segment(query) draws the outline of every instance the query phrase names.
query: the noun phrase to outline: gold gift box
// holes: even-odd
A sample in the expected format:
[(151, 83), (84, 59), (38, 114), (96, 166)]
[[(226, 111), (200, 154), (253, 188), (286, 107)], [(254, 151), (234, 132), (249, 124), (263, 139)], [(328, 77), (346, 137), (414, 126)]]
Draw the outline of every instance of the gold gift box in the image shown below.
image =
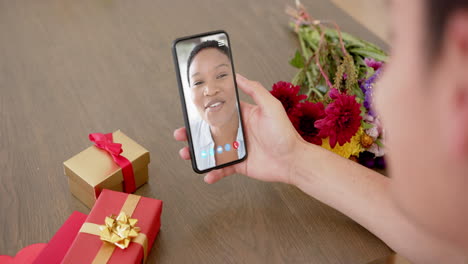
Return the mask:
[[(67, 176), (71, 193), (86, 205), (91, 208), (94, 204), (98, 195), (102, 189), (108, 189), (123, 192), (123, 177), (122, 170), (114, 161), (111, 155), (105, 151), (93, 145), (63, 163), (64, 165), (64, 171)], [(119, 130), (113, 133), (113, 142), (122, 144), (123, 151), (121, 155), (129, 160), (132, 165), (135, 178), (136, 189), (148, 181), (148, 165), (150, 161), (150, 156), (148, 151)]]

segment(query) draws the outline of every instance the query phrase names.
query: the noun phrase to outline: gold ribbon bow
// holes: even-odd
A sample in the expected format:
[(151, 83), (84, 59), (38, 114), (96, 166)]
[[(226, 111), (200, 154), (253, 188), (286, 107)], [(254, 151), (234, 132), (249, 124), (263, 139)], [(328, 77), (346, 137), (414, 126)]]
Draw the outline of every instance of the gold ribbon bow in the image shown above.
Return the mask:
[(120, 212), (120, 213), (116, 218), (115, 214), (105, 218), (105, 224), (98, 227), (101, 230), (100, 237), (101, 240), (106, 241), (117, 246), (122, 249), (124, 249), (128, 247), (132, 239), (138, 236), (140, 229), (139, 227), (135, 226), (138, 220), (128, 217), (124, 212)]
[(106, 263), (111, 257), (116, 246), (122, 249), (124, 249), (128, 247), (130, 243), (135, 243), (141, 245), (143, 249), (143, 263), (146, 263), (146, 261), (148, 250), (148, 239), (144, 233), (140, 232), (140, 228), (135, 226), (138, 220), (131, 218), (131, 216), (139, 201), (140, 196), (129, 194), (118, 216), (117, 217), (113, 216), (105, 218), (105, 225), (100, 225), (87, 222), (84, 223), (79, 232), (99, 236), (104, 241), (92, 263), (97, 264)]

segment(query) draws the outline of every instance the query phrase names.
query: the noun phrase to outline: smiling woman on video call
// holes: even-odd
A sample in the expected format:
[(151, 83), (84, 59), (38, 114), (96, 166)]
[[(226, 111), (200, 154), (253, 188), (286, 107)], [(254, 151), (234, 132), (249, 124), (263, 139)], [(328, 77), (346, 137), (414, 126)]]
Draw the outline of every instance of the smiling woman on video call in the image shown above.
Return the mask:
[(191, 52), (187, 62), (187, 74), (192, 100), (201, 118), (201, 120), (192, 126), (192, 132), (196, 158), (198, 168), (202, 170), (240, 159), (245, 156), (245, 149), (243, 139), (242, 130), (238, 114), (238, 110), (234, 79), (228, 47), (215, 40), (209, 40), (198, 44)]

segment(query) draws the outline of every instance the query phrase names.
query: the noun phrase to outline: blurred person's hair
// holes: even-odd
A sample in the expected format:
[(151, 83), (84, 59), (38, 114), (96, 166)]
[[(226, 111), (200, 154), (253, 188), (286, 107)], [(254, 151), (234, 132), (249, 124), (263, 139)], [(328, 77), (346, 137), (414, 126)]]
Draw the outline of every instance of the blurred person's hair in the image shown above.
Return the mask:
[(200, 43), (194, 47), (189, 56), (187, 63), (187, 79), (190, 83), (190, 79), (189, 72), (190, 66), (195, 56), (201, 51), (210, 48), (214, 48), (216, 49), (227, 56), (230, 61), (229, 48), (225, 45), (221, 45), (219, 41), (213, 40), (209, 40)]
[(430, 48), (429, 52), (433, 55), (437, 55), (440, 50), (443, 43), (444, 36), (445, 32), (445, 28), (449, 19), (454, 13), (463, 9), (468, 10), (468, 0), (427, 0), (426, 8), (427, 8), (426, 14), (427, 28), (427, 34)]

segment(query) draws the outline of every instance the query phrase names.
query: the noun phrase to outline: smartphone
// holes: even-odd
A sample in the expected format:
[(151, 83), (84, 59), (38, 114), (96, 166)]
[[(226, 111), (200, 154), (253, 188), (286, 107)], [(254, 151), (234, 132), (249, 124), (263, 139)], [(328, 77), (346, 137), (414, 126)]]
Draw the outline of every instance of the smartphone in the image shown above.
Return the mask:
[(246, 159), (247, 155), (246, 141), (244, 135), (244, 129), (240, 107), (238, 91), (229, 37), (225, 31), (220, 30), (179, 38), (173, 42), (172, 49), (182, 107), (191, 157), (192, 165), (194, 171), (201, 174), (213, 170), (239, 163)]

